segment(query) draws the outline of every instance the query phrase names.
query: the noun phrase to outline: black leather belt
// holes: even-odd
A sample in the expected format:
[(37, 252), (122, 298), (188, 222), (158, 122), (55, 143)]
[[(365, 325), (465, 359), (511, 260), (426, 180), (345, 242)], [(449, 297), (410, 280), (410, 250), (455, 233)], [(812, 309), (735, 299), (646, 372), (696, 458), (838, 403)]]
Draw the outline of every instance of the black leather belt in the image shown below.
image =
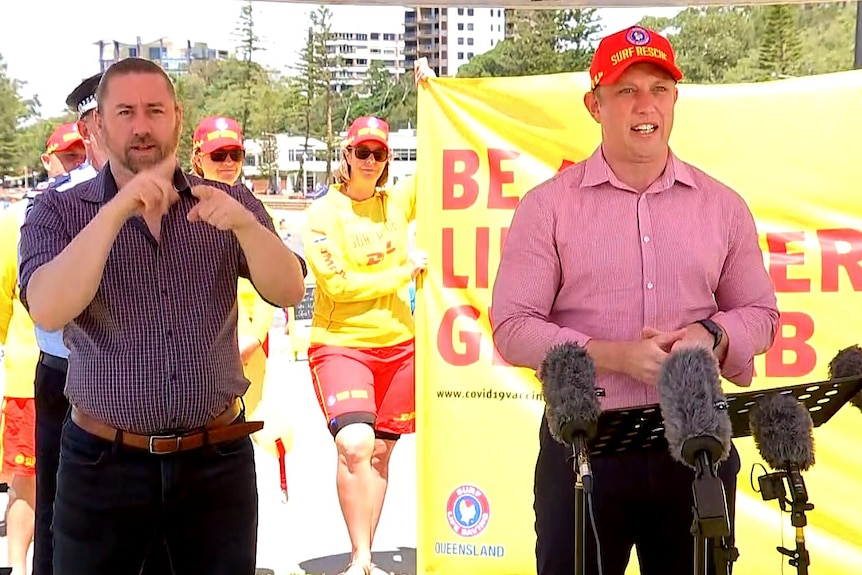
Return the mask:
[(45, 366), (54, 370), (66, 373), (68, 366), (68, 359), (63, 358), (42, 352), (40, 355), (40, 363)]

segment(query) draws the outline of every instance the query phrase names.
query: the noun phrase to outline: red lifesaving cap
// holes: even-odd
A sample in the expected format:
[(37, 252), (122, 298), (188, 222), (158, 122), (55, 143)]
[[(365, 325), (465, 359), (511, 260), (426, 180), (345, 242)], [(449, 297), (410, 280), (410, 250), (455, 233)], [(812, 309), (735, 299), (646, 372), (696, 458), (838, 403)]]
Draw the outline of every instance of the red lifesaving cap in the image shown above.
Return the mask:
[(590, 68), (591, 90), (600, 85), (613, 84), (630, 65), (644, 62), (654, 64), (663, 68), (678, 82), (683, 76), (675, 63), (675, 56), (670, 42), (658, 33), (638, 26), (634, 26), (603, 38), (596, 49)]
[(373, 141), (381, 144), (388, 149), (388, 143), (389, 127), (386, 121), (375, 117), (362, 117), (355, 120), (349, 128), (345, 142), (345, 146), (357, 146), (365, 142)]
[(83, 146), (83, 140), (77, 128), (77, 124), (73, 122), (60, 125), (55, 129), (47, 140), (45, 153), (49, 155), (67, 150), (76, 144)]
[(242, 131), (237, 121), (231, 118), (220, 116), (214, 116), (203, 119), (194, 131), (193, 140), (193, 148), (207, 154), (222, 148), (244, 148)]

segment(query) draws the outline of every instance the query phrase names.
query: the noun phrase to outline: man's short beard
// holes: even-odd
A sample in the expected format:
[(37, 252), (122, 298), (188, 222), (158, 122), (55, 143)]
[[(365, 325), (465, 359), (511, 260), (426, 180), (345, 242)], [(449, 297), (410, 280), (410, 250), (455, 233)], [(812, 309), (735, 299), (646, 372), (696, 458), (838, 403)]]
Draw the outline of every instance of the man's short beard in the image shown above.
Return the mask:
[(158, 154), (153, 160), (142, 160), (134, 157), (132, 154), (131, 146), (124, 148), (121, 160), (123, 167), (133, 174), (135, 174), (158, 165), (171, 157), (175, 157), (178, 148), (182, 125), (177, 122), (171, 141), (164, 144), (151, 139), (147, 142), (153, 144), (157, 148)]

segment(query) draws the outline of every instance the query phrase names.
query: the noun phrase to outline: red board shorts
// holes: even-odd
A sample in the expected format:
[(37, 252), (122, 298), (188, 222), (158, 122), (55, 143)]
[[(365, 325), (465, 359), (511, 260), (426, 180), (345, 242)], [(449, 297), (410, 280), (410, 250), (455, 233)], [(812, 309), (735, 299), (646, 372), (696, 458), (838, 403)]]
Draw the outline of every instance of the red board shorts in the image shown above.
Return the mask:
[(378, 438), (395, 440), (402, 434), (415, 433), (415, 386), (414, 341), (410, 340), (393, 346), (377, 348), (352, 348), (314, 344), (309, 347), (309, 365), (317, 398), (333, 436), (350, 423), (367, 423), (373, 427)]
[(14, 398), (6, 397), (3, 402), (2, 415), (2, 440), (3, 444), (2, 471), (4, 476), (14, 476), (35, 477), (35, 398)]

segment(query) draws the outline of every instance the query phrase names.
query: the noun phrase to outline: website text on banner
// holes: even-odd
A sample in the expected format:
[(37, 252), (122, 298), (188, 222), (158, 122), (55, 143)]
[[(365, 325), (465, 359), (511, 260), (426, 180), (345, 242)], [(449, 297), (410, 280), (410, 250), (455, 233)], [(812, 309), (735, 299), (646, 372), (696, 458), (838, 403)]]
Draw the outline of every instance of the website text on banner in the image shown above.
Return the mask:
[[(580, 101), (590, 82), (584, 73), (537, 77), (432, 81), (419, 95), (418, 244), (428, 251), (430, 264), (417, 307), (417, 374), (420, 456), (418, 573), (450, 574), (535, 574), (532, 488), (542, 404), (541, 387), (533, 373), (506, 365), (493, 349), (488, 310), (501, 246), (519, 198), (533, 186), (595, 151), (600, 133)], [(861, 130), (862, 71), (752, 85), (703, 86), (681, 85), (671, 146), (676, 154), (741, 192), (756, 217), (766, 264), (779, 296), (783, 325), (770, 352), (756, 359), (755, 389), (826, 379), (828, 362), (842, 348), (862, 340), (862, 218)], [(849, 405), (815, 433), (816, 465), (804, 475), (814, 509), (805, 532), (813, 564), (821, 575), (845, 574), (862, 563), (862, 461), (855, 454), (862, 413)], [(740, 575), (779, 572), (780, 564), (791, 570), (775, 546), (792, 544), (793, 534), (787, 515), (780, 519), (777, 501), (764, 502), (748, 481), (751, 466), (762, 462), (750, 438), (735, 441), (743, 461), (737, 500), (737, 545), (741, 555), (733, 570)], [(628, 573), (637, 573), (634, 554)]]

